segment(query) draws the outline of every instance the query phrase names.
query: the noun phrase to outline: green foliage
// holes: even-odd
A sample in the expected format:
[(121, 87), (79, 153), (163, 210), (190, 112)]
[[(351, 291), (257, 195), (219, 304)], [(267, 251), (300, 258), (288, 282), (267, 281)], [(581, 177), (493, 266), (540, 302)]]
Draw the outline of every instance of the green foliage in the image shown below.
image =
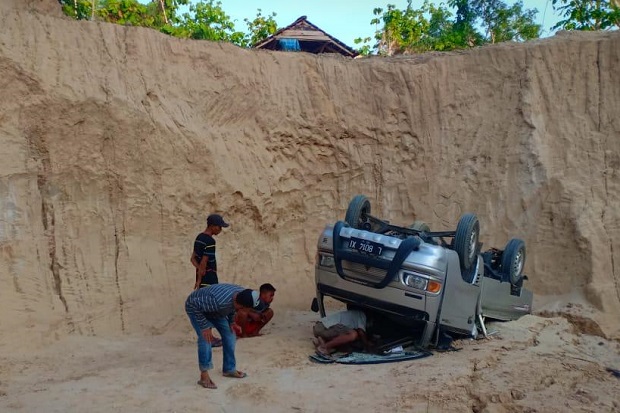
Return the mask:
[(171, 34), (180, 37), (216, 41), (226, 41), (240, 44), (244, 38), (244, 34), (235, 30), (234, 22), (224, 11), (221, 6), (221, 1), (209, 0), (202, 0), (190, 5), (190, 13), (184, 13), (178, 26), (173, 28)]
[[(79, 19), (95, 19), (107, 22), (119, 24), (149, 27), (161, 30), (167, 25), (178, 22), (177, 11), (179, 6), (188, 4), (190, 0), (152, 0), (146, 4), (138, 0), (59, 0), (62, 6), (63, 11), (69, 16)], [(93, 4), (96, 9), (93, 11)]]
[(523, 10), (523, 4), (520, 0), (511, 6), (508, 6), (499, 0), (472, 0), (471, 3), (474, 15), (477, 15), (481, 21), (481, 25), (485, 32), (485, 37), (489, 43), (494, 43), (514, 40), (517, 41), (524, 41), (540, 37), (540, 26), (534, 23), (537, 12), (537, 10)]
[(148, 12), (147, 6), (140, 3), (136, 0), (100, 0), (95, 14), (104, 21), (118, 24), (138, 26), (152, 27), (154, 22), (154, 16)]
[(372, 50), (371, 46), (367, 43), (371, 41), (371, 37), (367, 37), (365, 38), (358, 38), (354, 39), (354, 43), (357, 44), (361, 44), (361, 45), (357, 50), (358, 53), (363, 56), (367, 56), (371, 54)]
[[(420, 9), (414, 9), (409, 0), (404, 10), (400, 10), (389, 4), (385, 10), (378, 8), (373, 9), (374, 18), (370, 22), (376, 26), (374, 51), (381, 55), (389, 55), (405, 53), (420, 53), (428, 51), (446, 51), (505, 41), (522, 41), (540, 37), (540, 26), (534, 23), (537, 10), (524, 10), (522, 0), (510, 6), (500, 0), (449, 0), (447, 7), (444, 3), (435, 5), (426, 0)], [(370, 53), (367, 43), (358, 50), (362, 53)], [(356, 39), (356, 44), (365, 44), (369, 39)]]
[(257, 9), (257, 16), (252, 20), (244, 19), (248, 29), (247, 44), (248, 48), (274, 34), (277, 30), (277, 24), (275, 20), (276, 13), (263, 17), (261, 9)]
[(63, 12), (67, 15), (79, 20), (90, 19), (92, 14), (92, 0), (59, 0), (62, 7)]
[[(277, 31), (277, 25), (275, 19), (276, 14), (263, 15), (259, 8), (255, 19), (244, 19), (248, 29), (248, 33), (244, 33), (235, 29), (234, 21), (223, 10), (221, 1), (211, 0), (201, 0), (190, 3), (190, 0), (152, 0), (148, 1), (130, 0), (59, 0), (65, 13), (69, 16), (79, 19), (96, 19), (112, 23), (127, 25), (149, 27), (173, 36), (187, 38), (230, 42), (243, 47), (248, 47), (264, 39)], [(178, 14), (180, 6), (189, 5), (189, 13)], [(93, 4), (95, 9), (93, 13)]]
[(551, 29), (580, 30), (588, 31), (597, 30), (606, 30), (620, 27), (620, 2), (604, 0), (551, 0), (554, 10), (559, 11), (563, 18)]

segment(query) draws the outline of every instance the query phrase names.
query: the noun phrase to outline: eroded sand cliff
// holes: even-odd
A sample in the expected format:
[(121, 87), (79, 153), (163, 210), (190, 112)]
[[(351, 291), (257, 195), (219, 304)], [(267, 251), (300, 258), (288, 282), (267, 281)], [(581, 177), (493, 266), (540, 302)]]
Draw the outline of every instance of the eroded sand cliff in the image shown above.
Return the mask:
[(192, 286), (194, 276), (189, 260), (191, 244), (209, 212), (222, 212), (233, 225), (219, 236), (220, 280), (254, 286), (270, 280), (277, 288), (279, 306), (306, 309), (314, 293), (313, 268), (316, 239), (325, 222), (342, 219), (349, 199), (358, 192), (368, 195), (377, 214), (404, 225), (421, 218), (437, 229), (453, 229), (461, 214), (472, 210), (480, 217), (484, 246), (503, 247), (510, 237), (519, 236), (527, 242), (529, 286), (537, 297), (580, 302), (608, 338), (619, 338), (620, 292), (620, 208), (620, 32), (565, 34), (531, 43), (499, 45), (460, 53), (384, 59), (358, 59), (245, 50), (226, 44), (175, 39), (147, 29), (69, 20), (56, 11), (55, 2), (30, 1), (27, 8), (15, 0), (2, 2), (0, 45), (0, 342), (5, 347), (37, 346), (72, 332), (85, 335), (158, 330), (183, 313), (182, 302)]

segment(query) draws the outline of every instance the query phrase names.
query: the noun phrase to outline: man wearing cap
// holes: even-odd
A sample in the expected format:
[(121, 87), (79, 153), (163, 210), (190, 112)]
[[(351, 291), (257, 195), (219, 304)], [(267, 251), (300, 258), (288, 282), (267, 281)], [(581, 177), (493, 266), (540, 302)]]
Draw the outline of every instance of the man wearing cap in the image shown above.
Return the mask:
[(235, 352), (236, 336), (235, 331), (239, 328), (233, 323), (235, 311), (246, 308), (253, 309), (259, 309), (261, 305), (258, 292), (233, 284), (217, 284), (209, 287), (195, 290), (189, 295), (185, 303), (185, 309), (191, 324), (197, 333), (198, 360), (200, 372), (200, 377), (198, 384), (203, 387), (213, 389), (218, 388), (210, 377), (208, 371), (213, 368), (212, 357), (212, 344), (213, 339), (212, 328), (216, 328), (222, 337), (223, 357), (223, 367), (222, 372), (225, 377), (240, 378), (246, 377), (246, 373), (236, 370)]
[(192, 263), (196, 269), (196, 277), (194, 289), (205, 287), (211, 285), (218, 284), (216, 255), (216, 242), (213, 236), (217, 236), (224, 228), (229, 226), (219, 214), (210, 214), (207, 219), (207, 226), (205, 230), (197, 236), (194, 243), (194, 247), (191, 258)]

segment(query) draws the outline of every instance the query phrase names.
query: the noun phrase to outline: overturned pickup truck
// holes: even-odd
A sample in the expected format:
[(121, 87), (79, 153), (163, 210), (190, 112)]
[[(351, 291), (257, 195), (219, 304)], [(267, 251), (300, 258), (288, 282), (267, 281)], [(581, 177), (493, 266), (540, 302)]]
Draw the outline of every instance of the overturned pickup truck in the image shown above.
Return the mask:
[(468, 213), (461, 217), (455, 231), (433, 231), (423, 222), (417, 221), (408, 227), (396, 226), (371, 215), (371, 204), (365, 195), (357, 195), (350, 201), (344, 222), (340, 221), (326, 226), (319, 238), (317, 258), (315, 269), (316, 297), (313, 301), (313, 309), (325, 317), (324, 296), (331, 297), (352, 307), (364, 309), (370, 316), (375, 327), (389, 327), (397, 341), (405, 337), (416, 337), (411, 343), (424, 347), (436, 345), (441, 335), (463, 335), (475, 338), (480, 334), (487, 335), (484, 319), (513, 320), (531, 312), (533, 294), (522, 286), (527, 277), (522, 274), (526, 253), (524, 241), (516, 238), (511, 239), (503, 250), (492, 248), (482, 253), (479, 239), (479, 222), (476, 215)]

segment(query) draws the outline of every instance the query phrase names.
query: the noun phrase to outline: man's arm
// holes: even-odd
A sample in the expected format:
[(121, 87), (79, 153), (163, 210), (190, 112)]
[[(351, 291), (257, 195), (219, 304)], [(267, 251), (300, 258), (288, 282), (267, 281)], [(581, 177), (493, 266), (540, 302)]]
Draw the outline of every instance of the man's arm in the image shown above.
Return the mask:
[(250, 310), (249, 312), (248, 310), (248, 316), (252, 321), (256, 322), (261, 321), (263, 320), (263, 316), (262, 313), (254, 310)]
[[(198, 270), (199, 264), (196, 258), (196, 255), (194, 251), (192, 251), (192, 254), (190, 258), (190, 261), (194, 267)], [(194, 290), (200, 288), (201, 278), (203, 277), (199, 276), (198, 271), (196, 271), (196, 278), (194, 288)]]
[(242, 329), (235, 321), (236, 312), (234, 311), (231, 313), (226, 317), (228, 321), (231, 330), (235, 335), (239, 335), (242, 333)]
[(198, 268), (198, 275), (202, 278), (206, 273), (208, 258), (206, 255), (203, 255), (199, 264), (197, 268)]
[(195, 250), (194, 252), (193, 250), (190, 259), (190, 261), (195, 268), (197, 269), (199, 266), (199, 264), (196, 258)]

